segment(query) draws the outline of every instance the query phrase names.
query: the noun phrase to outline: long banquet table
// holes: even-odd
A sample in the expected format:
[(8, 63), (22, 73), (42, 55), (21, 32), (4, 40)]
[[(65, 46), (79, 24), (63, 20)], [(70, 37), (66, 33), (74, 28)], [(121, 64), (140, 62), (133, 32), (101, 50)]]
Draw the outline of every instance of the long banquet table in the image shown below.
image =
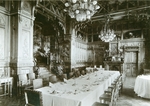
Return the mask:
[(150, 75), (141, 75), (137, 77), (135, 81), (135, 83), (134, 90), (137, 95), (144, 98), (150, 99), (150, 91), (149, 93), (150, 87)]
[(84, 75), (77, 78), (67, 80), (66, 82), (60, 82), (53, 84), (49, 86), (43, 87), (35, 90), (41, 91), (42, 93), (43, 105), (46, 106), (92, 106), (93, 103), (100, 100), (99, 99), (99, 98), (113, 81), (120, 75), (119, 71), (96, 71), (96, 72)]

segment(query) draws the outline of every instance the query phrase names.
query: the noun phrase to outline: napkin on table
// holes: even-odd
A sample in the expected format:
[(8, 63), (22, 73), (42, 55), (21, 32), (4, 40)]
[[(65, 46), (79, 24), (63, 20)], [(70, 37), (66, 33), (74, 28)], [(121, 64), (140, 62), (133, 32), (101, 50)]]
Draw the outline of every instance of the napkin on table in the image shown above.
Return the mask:
[(64, 82), (67, 83), (68, 81), (68, 80), (64, 78)]

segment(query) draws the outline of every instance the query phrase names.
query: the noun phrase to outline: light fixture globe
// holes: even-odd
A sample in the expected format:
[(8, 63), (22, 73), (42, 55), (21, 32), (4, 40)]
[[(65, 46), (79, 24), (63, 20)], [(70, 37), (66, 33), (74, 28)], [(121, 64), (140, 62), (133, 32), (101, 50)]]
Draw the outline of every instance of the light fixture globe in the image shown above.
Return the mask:
[(80, 22), (85, 21), (91, 19), (91, 18), (97, 11), (100, 7), (101, 6), (97, 5), (97, 0), (68, 0), (65, 2), (65, 6), (66, 8), (64, 9), (66, 13), (66, 10), (71, 18), (76, 18), (76, 20)]
[(97, 3), (97, 1), (95, 0), (93, 1), (93, 5), (96, 5)]
[(89, 0), (84, 0), (82, 1), (86, 3), (88, 1)]
[(65, 5), (67, 7), (69, 7), (70, 6), (68, 2), (66, 2)]
[(77, 14), (81, 11), (78, 10), (76, 10), (75, 13)]
[(73, 3), (76, 3), (78, 1), (76, 0), (72, 0)]

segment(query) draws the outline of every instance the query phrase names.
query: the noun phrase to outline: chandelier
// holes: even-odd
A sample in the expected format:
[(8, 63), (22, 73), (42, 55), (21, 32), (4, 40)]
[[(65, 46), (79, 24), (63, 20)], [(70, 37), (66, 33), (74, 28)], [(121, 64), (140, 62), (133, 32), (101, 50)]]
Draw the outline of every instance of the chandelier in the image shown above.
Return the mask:
[(67, 0), (65, 3), (65, 7), (67, 7), (63, 10), (66, 12), (68, 12), (70, 17), (72, 18), (76, 18), (76, 20), (80, 22), (85, 21), (89, 19), (91, 19), (91, 18), (97, 11), (100, 7), (101, 6), (97, 5), (97, 0)]
[(116, 36), (114, 32), (114, 30), (110, 29), (109, 24), (109, 19), (108, 19), (100, 33), (99, 37), (102, 41), (107, 42), (109, 42), (113, 40)]

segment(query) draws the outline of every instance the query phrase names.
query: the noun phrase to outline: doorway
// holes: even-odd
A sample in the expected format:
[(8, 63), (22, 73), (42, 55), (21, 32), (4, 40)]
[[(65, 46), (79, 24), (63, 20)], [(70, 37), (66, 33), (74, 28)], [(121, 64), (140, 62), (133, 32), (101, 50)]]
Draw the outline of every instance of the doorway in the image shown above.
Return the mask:
[(124, 62), (125, 66), (125, 70), (126, 76), (130, 77), (134, 77), (137, 76), (138, 68), (138, 51), (126, 51), (125, 54)]

